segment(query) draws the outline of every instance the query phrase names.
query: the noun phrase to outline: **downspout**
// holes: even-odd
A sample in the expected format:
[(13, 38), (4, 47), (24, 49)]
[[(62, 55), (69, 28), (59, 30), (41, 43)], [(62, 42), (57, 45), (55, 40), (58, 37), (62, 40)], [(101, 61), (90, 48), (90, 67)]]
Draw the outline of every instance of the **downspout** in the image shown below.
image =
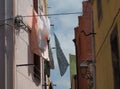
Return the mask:
[(76, 39), (77, 41), (76, 36), (76, 31), (75, 30), (77, 30), (77, 28), (74, 29), (74, 30), (75, 34), (75, 39), (73, 39), (73, 40), (75, 47), (76, 59), (76, 72), (77, 70), (76, 79), (76, 83), (75, 81), (76, 85), (75, 83), (75, 89), (79, 89), (79, 81), (78, 72), (79, 68), (78, 70), (78, 63), (79, 65), (78, 60), (78, 55), (77, 48), (77, 44)]
[[(96, 64), (95, 53), (95, 35), (92, 35), (92, 55), (93, 65), (92, 63), (93, 67), (93, 89), (96, 89), (96, 67), (95, 62)], [(92, 12), (92, 25), (91, 23), (92, 29), (92, 33), (94, 33), (94, 28), (93, 15), (93, 9)]]
[[(8, 77), (7, 74), (7, 56), (6, 51), (5, 52), (5, 89), (7, 89), (8, 85), (7, 78)], [(7, 12), (6, 14), (7, 10), (7, 6), (6, 3), (7, 5), (7, 0), (3, 1), (5, 2), (5, 8), (4, 6), (5, 10), (5, 20), (7, 17)], [(6, 37), (6, 24), (5, 27), (5, 50), (6, 50), (6, 45), (7, 44)], [(3, 22), (6, 23), (6, 20)]]
[(74, 39), (75, 46), (76, 54), (76, 67), (77, 71), (76, 69), (77, 73), (76, 78), (76, 82), (75, 86), (76, 84), (75, 89), (79, 89), (79, 80), (78, 73), (79, 75), (78, 70), (78, 63), (79, 65), (78, 60), (78, 55), (77, 48), (76, 39)]
[(14, 18), (16, 15), (16, 10), (17, 12), (16, 7), (16, 2), (18, 1), (14, 0), (13, 1), (13, 44), (14, 48), (13, 51), (14, 49), (13, 54), (13, 89), (17, 89), (16, 86), (16, 66), (15, 53), (15, 31), (14, 22)]
[(76, 38), (75, 40), (75, 44), (76, 56), (76, 67), (77, 71), (76, 69), (77, 73), (76, 78), (77, 82), (76, 83), (76, 87), (74, 88), (79, 89), (79, 80), (78, 73), (79, 75), (78, 70), (78, 63), (79, 65), (78, 60), (78, 54), (77, 49)]

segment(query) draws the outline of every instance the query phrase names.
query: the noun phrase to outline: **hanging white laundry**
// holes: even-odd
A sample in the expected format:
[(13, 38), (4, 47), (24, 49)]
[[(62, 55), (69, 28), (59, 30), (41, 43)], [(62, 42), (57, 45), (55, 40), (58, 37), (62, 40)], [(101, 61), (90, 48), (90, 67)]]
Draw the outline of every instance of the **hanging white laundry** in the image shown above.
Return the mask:
[(39, 36), (38, 41), (39, 39), (39, 46), (42, 51), (44, 51), (46, 48), (47, 42), (49, 38), (50, 28), (50, 22), (48, 18), (49, 17), (44, 16), (40, 16), (42, 17), (37, 19), (41, 19), (39, 21), (43, 20), (42, 21), (42, 27), (43, 25), (42, 29), (40, 25), (39, 27), (39, 24), (41, 24), (41, 22), (38, 22), (38, 32)]

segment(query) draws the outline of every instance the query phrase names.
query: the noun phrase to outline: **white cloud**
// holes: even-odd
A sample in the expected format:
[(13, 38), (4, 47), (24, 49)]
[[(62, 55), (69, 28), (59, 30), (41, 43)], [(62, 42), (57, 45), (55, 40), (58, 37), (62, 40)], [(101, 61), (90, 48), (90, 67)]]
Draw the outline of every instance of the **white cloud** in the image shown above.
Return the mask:
[[(56, 12), (56, 11), (58, 12), (59, 11), (59, 12), (63, 12), (63, 11), (80, 11), (81, 8), (81, 0), (52, 0), (51, 3), (53, 2), (54, 4), (50, 4), (51, 7), (53, 7), (51, 8), (51, 12)], [(53, 8), (53, 9), (52, 8)]]
[(74, 27), (76, 27), (78, 23), (77, 21), (78, 21), (77, 15), (76, 17), (74, 16), (75, 17), (66, 16), (64, 17), (59, 18), (60, 22), (54, 26), (58, 26), (54, 28), (56, 28), (55, 31), (56, 34), (60, 43), (61, 47), (65, 53), (65, 54), (68, 60), (69, 56), (68, 58), (69, 53), (75, 54), (75, 49), (74, 51), (75, 47), (75, 46), (72, 40), (74, 39)]
[(63, 89), (69, 89), (70, 88), (70, 84), (69, 80), (64, 78), (64, 83), (63, 80), (56, 81), (56, 84), (58, 84), (63, 88), (61, 89), (65, 88)]
[[(55, 32), (57, 36), (60, 43), (62, 49), (66, 56), (69, 62), (69, 53), (71, 53), (75, 54), (75, 49), (74, 51), (75, 47), (74, 44), (72, 40), (74, 39), (74, 28), (78, 26), (78, 16), (81, 14), (77, 14), (75, 15), (70, 15), (62, 16), (64, 15), (58, 16), (52, 16), (51, 19), (51, 23), (54, 24), (54, 27), (51, 29), (52, 33)], [(70, 13), (75, 12), (81, 12), (82, 10), (82, 0), (48, 0), (48, 6), (52, 8), (50, 8), (48, 9), (49, 14), (52, 13), (65, 13), (72, 12)], [(56, 56), (55, 49), (53, 52), (55, 59), (55, 70), (52, 70), (51, 75), (51, 79), (53, 82), (54, 83), (58, 85), (54, 88), (57, 89), (69, 89), (70, 87), (69, 67), (67, 70), (64, 76), (61, 77), (60, 74), (58, 65), (57, 60), (55, 54)], [(52, 40), (51, 39), (52, 43), (51, 41), (52, 46), (54, 46), (54, 38), (52, 34), (51, 38)]]
[(69, 67), (68, 68), (66, 72), (62, 78), (60, 75), (58, 70), (57, 72), (58, 68), (58, 67), (55, 69), (56, 70), (51, 73), (55, 75), (51, 77), (53, 83), (57, 85), (56, 86), (55, 89), (69, 89), (70, 87), (70, 77), (69, 72), (70, 74)]

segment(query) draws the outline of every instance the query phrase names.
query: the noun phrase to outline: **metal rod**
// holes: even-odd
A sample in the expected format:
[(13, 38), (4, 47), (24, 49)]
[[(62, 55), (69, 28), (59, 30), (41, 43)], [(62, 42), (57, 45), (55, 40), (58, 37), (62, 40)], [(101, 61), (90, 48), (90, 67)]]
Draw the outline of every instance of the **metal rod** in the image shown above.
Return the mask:
[(36, 66), (33, 64), (20, 64), (15, 66), (18, 66), (16, 67), (25, 66)]

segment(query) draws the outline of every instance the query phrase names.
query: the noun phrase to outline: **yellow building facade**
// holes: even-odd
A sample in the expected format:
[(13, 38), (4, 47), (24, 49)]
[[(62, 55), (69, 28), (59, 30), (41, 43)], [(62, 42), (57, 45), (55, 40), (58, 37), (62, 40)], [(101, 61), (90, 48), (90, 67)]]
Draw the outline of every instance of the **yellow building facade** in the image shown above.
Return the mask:
[(96, 89), (120, 89), (120, 55), (120, 0), (91, 0), (92, 2), (93, 9), (94, 27), (94, 32), (96, 33), (95, 38), (95, 53), (96, 63), (95, 61), (96, 67)]

